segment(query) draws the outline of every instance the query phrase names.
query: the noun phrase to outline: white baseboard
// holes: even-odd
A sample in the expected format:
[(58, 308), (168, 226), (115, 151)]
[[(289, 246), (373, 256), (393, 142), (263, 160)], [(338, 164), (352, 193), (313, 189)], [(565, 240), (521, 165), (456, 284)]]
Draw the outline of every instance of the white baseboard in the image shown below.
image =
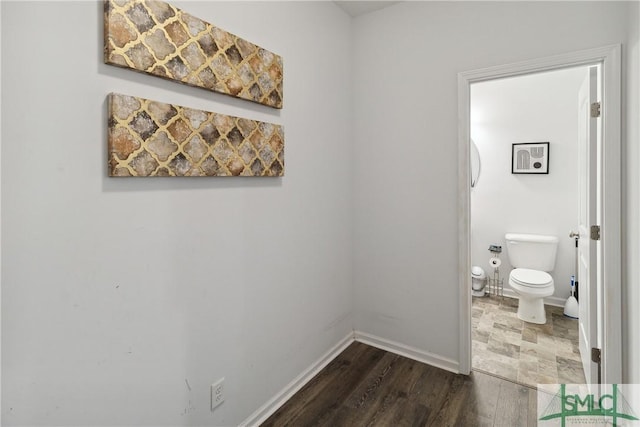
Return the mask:
[(261, 424), (274, 413), (288, 400), (343, 351), (354, 341), (354, 333), (350, 332), (347, 336), (321, 357), (302, 373), (288, 384), (270, 400), (239, 424), (240, 427), (257, 426)]
[(564, 307), (566, 302), (566, 299), (561, 298), (553, 296), (549, 297), (544, 298), (544, 304), (559, 307)]
[(422, 350), (396, 342), (388, 340), (366, 333), (355, 331), (355, 340), (411, 359), (436, 367), (455, 373), (459, 373), (459, 363), (454, 360)]
[(357, 341), (430, 365), (455, 373), (459, 373), (459, 365), (457, 361), (372, 335), (357, 331), (350, 333), (331, 349), (288, 384), (284, 388), (241, 423), (238, 427), (248, 427), (257, 426), (263, 423), (318, 373), (349, 346), (352, 342)]
[[(560, 298), (555, 296), (544, 297), (544, 304), (559, 307), (564, 307), (567, 299)], [(504, 288), (503, 292), (505, 297), (513, 298), (517, 299), (518, 297), (516, 293), (511, 289)]]

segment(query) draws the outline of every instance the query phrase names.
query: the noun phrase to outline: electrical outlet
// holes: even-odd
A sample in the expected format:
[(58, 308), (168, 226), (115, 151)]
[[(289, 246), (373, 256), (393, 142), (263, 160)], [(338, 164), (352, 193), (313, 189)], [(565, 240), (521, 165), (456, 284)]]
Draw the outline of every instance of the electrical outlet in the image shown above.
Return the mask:
[(224, 387), (224, 377), (211, 385), (211, 410), (215, 409), (219, 405), (224, 402), (225, 398)]

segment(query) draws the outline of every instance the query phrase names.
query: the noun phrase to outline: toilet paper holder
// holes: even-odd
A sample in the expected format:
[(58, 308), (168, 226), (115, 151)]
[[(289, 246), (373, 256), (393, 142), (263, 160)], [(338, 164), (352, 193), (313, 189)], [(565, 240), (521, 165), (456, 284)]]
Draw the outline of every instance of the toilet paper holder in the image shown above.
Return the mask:
[(491, 252), (492, 256), (489, 260), (489, 264), (493, 269), (493, 277), (488, 278), (488, 283), (487, 290), (489, 295), (498, 296), (502, 298), (504, 297), (504, 280), (500, 276), (500, 271), (501, 261), (499, 256), (502, 251), (502, 247), (498, 245), (493, 245), (493, 244), (489, 246), (489, 252)]
[(499, 245), (492, 245), (494, 244), (490, 245), (488, 250), (493, 253), (498, 254), (502, 252), (502, 247)]

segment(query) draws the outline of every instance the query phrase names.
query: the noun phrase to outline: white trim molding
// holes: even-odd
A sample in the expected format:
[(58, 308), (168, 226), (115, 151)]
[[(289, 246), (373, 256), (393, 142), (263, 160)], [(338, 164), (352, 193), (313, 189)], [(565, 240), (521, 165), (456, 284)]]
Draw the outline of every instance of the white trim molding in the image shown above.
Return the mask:
[(612, 45), (603, 47), (482, 69), (458, 73), (458, 186), (459, 300), (460, 319), (459, 338), (459, 367), (461, 373), (468, 374), (471, 369), (471, 313), (470, 208), (469, 146), (470, 134), (470, 87), (472, 83), (578, 66), (601, 64), (603, 72), (603, 97), (602, 101), (603, 123), (601, 160), (602, 178), (598, 190), (602, 196), (601, 226), (602, 238), (599, 250), (602, 279), (604, 285), (602, 306), (604, 323), (602, 344), (603, 364), (603, 383), (620, 383), (622, 379), (621, 304), (621, 181), (621, 45)]
[(455, 360), (438, 355), (422, 350), (396, 342), (388, 340), (366, 333), (355, 331), (355, 340), (359, 342), (397, 354), (417, 361), (423, 363), (455, 373), (459, 373), (458, 364)]
[(303, 372), (295, 378), (273, 397), (258, 409), (246, 419), (239, 424), (240, 427), (258, 426), (268, 419), (274, 413), (297, 392), (334, 359), (347, 348), (350, 344), (354, 342), (354, 333), (350, 332), (347, 336), (322, 356)]

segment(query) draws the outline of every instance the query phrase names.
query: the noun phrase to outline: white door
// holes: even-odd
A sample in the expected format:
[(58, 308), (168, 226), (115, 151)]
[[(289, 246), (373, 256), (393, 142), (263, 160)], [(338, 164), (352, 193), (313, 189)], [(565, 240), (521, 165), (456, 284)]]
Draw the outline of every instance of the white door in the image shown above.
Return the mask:
[(597, 101), (597, 67), (590, 67), (579, 92), (578, 169), (579, 173), (579, 228), (578, 261), (579, 331), (579, 347), (587, 384), (598, 384), (598, 365), (592, 361), (591, 352), (591, 347), (598, 347), (597, 340), (597, 264), (596, 241), (591, 239), (591, 226), (596, 224), (597, 206), (597, 145), (598, 119), (591, 117), (591, 105)]

